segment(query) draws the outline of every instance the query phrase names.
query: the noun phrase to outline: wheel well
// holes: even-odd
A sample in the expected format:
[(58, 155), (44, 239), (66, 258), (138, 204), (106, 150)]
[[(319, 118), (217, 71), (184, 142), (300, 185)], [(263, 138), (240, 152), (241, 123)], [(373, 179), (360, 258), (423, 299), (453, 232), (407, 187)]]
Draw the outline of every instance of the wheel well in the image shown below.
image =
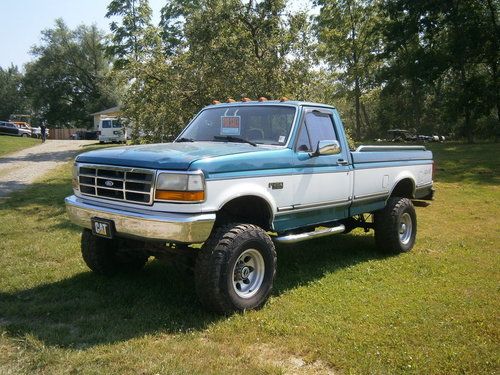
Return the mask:
[(217, 220), (218, 224), (221, 224), (229, 222), (238, 222), (258, 225), (265, 230), (271, 229), (271, 224), (272, 212), (269, 205), (265, 199), (255, 196), (242, 196), (234, 199), (224, 204), (224, 206), (217, 212)]
[(405, 178), (401, 180), (400, 180), (393, 189), (390, 196), (394, 196), (412, 199), (413, 197), (414, 199), (414, 184), (412, 179), (410, 178)]

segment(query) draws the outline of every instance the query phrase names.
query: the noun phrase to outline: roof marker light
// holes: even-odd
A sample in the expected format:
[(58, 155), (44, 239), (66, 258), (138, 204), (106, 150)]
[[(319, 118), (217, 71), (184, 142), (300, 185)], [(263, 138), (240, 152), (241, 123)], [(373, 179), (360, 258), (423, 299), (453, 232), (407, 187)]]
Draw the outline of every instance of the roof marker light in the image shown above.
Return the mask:
[(281, 102), (288, 101), (288, 98), (286, 97), (282, 97), (278, 100)]
[(234, 99), (230, 98), (228, 98), (227, 101), (228, 103), (232, 103), (236, 102)]
[(220, 104), (222, 103), (218, 100), (213, 100), (212, 103), (214, 105)]
[(246, 97), (245, 97), (240, 100), (243, 102), (248, 102), (252, 101), (250, 98)]
[(264, 102), (268, 100), (266, 97), (259, 97), (258, 100), (260, 102)]

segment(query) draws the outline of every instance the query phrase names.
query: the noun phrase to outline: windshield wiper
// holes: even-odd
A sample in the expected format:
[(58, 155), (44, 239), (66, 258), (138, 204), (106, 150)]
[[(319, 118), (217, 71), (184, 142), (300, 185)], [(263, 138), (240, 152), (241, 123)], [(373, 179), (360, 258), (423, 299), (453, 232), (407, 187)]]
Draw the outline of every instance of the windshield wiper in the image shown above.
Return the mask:
[(182, 138), (178, 138), (175, 142), (194, 142), (194, 140), (190, 138), (180, 137)]
[(214, 139), (219, 140), (225, 140), (230, 142), (234, 142), (247, 143), (251, 145), (256, 147), (257, 145), (257, 144), (249, 140), (242, 138), (228, 135), (226, 136), (220, 136), (216, 135), (215, 137), (214, 135)]

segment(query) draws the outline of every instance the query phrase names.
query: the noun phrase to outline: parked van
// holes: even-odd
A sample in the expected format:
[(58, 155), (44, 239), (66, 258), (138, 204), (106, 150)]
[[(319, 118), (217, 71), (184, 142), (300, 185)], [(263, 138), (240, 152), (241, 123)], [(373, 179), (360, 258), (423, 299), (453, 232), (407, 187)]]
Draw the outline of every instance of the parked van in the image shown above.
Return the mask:
[(99, 123), (98, 132), (97, 130), (98, 138), (100, 143), (107, 143), (114, 142), (125, 143), (127, 139), (127, 129), (123, 125), (118, 118), (102, 118)]

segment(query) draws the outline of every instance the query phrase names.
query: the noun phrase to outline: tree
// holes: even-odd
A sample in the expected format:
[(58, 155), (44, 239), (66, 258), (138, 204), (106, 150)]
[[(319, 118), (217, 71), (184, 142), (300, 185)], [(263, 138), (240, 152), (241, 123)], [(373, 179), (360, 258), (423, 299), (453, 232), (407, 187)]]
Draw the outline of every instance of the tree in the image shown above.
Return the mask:
[(27, 64), (24, 82), (26, 93), (30, 98), (32, 107), (38, 114), (52, 125), (61, 126), (91, 126), (90, 114), (117, 103), (118, 90), (115, 83), (109, 77), (111, 61), (106, 57), (103, 42), (104, 34), (94, 26), (79, 26), (74, 30), (70, 30), (61, 19), (57, 19), (54, 29), (43, 30), (41, 44), (33, 47), (32, 53), (37, 59)]
[(133, 124), (145, 134), (148, 140), (160, 141), (172, 138), (199, 109), (214, 99), (257, 97), (279, 98), (284, 95), (306, 99), (310, 86), (305, 83), (313, 78), (309, 71), (314, 57), (313, 48), (310, 42), (310, 26), (305, 13), (287, 14), (284, 0), (249, 1), (243, 4), (240, 0), (172, 0), (163, 8), (161, 30), (147, 25), (147, 38), (137, 39), (137, 50), (144, 51), (139, 60), (124, 67), (128, 76), (132, 78), (124, 103), (125, 113)]
[(361, 97), (372, 85), (374, 72), (377, 62), (375, 58), (379, 43), (378, 35), (375, 27), (378, 20), (378, 9), (371, 0), (317, 0), (316, 3), (320, 8), (319, 14), (316, 18), (317, 35), (320, 43), (319, 48), (319, 53), (329, 66), (331, 70), (336, 72), (338, 78), (349, 91), (349, 96), (354, 100), (355, 120), (355, 136), (360, 139), (362, 132), (362, 110)]
[(10, 115), (14, 113), (25, 113), (28, 109), (28, 104), (22, 88), (22, 79), (23, 77), (16, 66), (13, 65), (6, 69), (0, 68), (0, 120), (8, 120)]
[(132, 62), (138, 63), (141, 59), (141, 55), (147, 51), (150, 44), (148, 40), (148, 35), (152, 28), (151, 21), (152, 11), (147, 0), (112, 0), (108, 6), (106, 16), (108, 19), (116, 16), (121, 17), (121, 24), (115, 21), (111, 22), (110, 27), (112, 34), (111, 43), (108, 47), (109, 51), (114, 58), (115, 67), (119, 68), (123, 68)]
[[(496, 8), (492, 2), (475, 0), (458, 0), (443, 2), (437, 2), (430, 0), (414, 1), (410, 0), (388, 0), (381, 3), (380, 10), (384, 17), (381, 27), (384, 38), (382, 58), (384, 67), (380, 76), (383, 87), (382, 94), (385, 99), (381, 111), (381, 122), (390, 123), (397, 123), (397, 117), (402, 118), (399, 123), (409, 128), (426, 131), (453, 132), (465, 137), (472, 142), (475, 135), (492, 136), (499, 124), (497, 67), (499, 58), (498, 45), (499, 30), (496, 21)], [(494, 121), (492, 111), (496, 107), (496, 121)], [(394, 105), (394, 101), (399, 101), (399, 105)], [(491, 124), (484, 127), (480, 124)]]

